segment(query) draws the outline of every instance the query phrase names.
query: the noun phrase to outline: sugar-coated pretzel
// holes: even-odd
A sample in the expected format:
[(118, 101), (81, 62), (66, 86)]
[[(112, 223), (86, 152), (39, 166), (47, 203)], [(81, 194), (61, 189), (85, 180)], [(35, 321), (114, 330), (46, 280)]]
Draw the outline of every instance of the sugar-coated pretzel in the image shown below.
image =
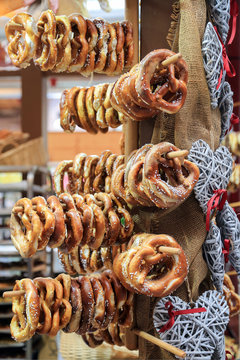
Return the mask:
[[(32, 202), (27, 198), (23, 198), (18, 200), (12, 210), (11, 218), (10, 219), (11, 239), (17, 249), (22, 257), (31, 257), (37, 251), (39, 238), (42, 232), (42, 228), (43, 226), (37, 213), (33, 209)], [(21, 212), (16, 212), (15, 209), (19, 207), (23, 208)]]
[[(195, 164), (187, 160), (176, 157), (176, 158), (169, 160), (165, 158), (166, 154), (172, 151), (178, 151), (179, 149), (170, 143), (164, 142), (152, 147), (146, 155), (143, 170), (143, 183), (145, 191), (153, 203), (157, 206), (163, 208), (168, 208), (177, 205), (186, 199), (192, 191), (199, 177), (199, 169)], [(162, 179), (158, 168), (165, 172), (165, 177), (167, 180)]]
[(28, 14), (23, 13), (19, 13), (9, 20), (5, 27), (6, 36), (9, 42), (8, 47), (8, 52), (12, 62), (14, 65), (23, 68), (29, 66), (29, 63), (35, 55), (36, 49), (36, 45), (37, 35), (36, 37), (37, 30), (36, 25), (32, 16)]
[(40, 315), (40, 306), (38, 294), (37, 289), (31, 279), (24, 279), (17, 281), (14, 287), (13, 291), (24, 290), (25, 294), (19, 297), (13, 297), (12, 304), (12, 310), (14, 314), (13, 318), (12, 318), (10, 327), (11, 331), (11, 335), (16, 341), (20, 342), (28, 340), (33, 336), (37, 329), (38, 324)]
[(37, 23), (38, 32), (37, 35), (37, 43), (36, 56), (34, 60), (35, 64), (39, 65), (42, 71), (47, 71), (53, 69), (57, 62), (57, 56), (56, 31), (56, 19), (54, 14), (51, 10), (47, 10), (42, 13)]
[[(130, 291), (134, 291), (138, 293), (150, 296), (165, 297), (182, 284), (187, 274), (188, 269), (186, 257), (180, 245), (169, 235), (161, 235), (141, 234), (141, 236), (137, 235), (131, 240), (127, 251), (121, 253), (114, 259), (113, 268), (115, 273), (123, 285)], [(168, 254), (159, 252), (158, 249), (161, 246), (172, 247), (180, 250), (180, 254)], [(138, 245), (134, 244), (135, 238), (140, 239)]]

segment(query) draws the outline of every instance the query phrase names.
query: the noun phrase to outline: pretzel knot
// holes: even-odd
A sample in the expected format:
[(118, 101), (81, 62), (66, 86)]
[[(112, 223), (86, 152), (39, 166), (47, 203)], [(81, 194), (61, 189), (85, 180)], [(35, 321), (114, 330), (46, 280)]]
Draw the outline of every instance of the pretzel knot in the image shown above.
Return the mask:
[(5, 29), (6, 36), (9, 42), (8, 47), (8, 52), (13, 64), (18, 67), (25, 68), (29, 65), (30, 60), (35, 56), (36, 49), (36, 45), (37, 35), (36, 37), (37, 29), (34, 20), (30, 14), (21, 13), (16, 15), (6, 24)]
[(185, 200), (191, 193), (199, 177), (199, 168), (193, 163), (184, 159), (184, 158), (176, 157), (172, 159), (168, 159), (166, 155), (173, 151), (178, 151), (179, 149), (170, 143), (164, 142), (152, 147), (146, 155), (144, 164), (143, 181), (144, 190), (148, 196), (157, 207), (164, 208), (172, 207)]
[(164, 49), (159, 50), (155, 50), (151, 52), (140, 62), (138, 71), (135, 82), (135, 87), (137, 92), (144, 103), (150, 107), (169, 113), (176, 113), (184, 104), (187, 92), (187, 88), (186, 84), (188, 79), (187, 65), (183, 59), (178, 59), (178, 61), (165, 67), (161, 63), (167, 58), (174, 55), (174, 52)]
[(37, 46), (36, 57), (34, 60), (37, 65), (39, 65), (42, 71), (47, 71), (53, 69), (56, 64), (57, 60), (57, 53), (56, 32), (56, 19), (54, 14), (51, 10), (47, 10), (42, 13), (37, 23), (38, 32), (37, 35)]
[[(188, 268), (185, 255), (181, 247), (171, 236), (165, 235), (137, 234), (131, 239), (128, 246), (128, 250), (118, 255), (114, 260), (113, 269), (123, 285), (129, 290), (132, 291), (149, 296), (164, 297), (172, 292), (181, 285), (187, 274)], [(170, 254), (162, 253), (157, 249), (161, 246), (163, 246), (180, 249), (179, 254)]]
[[(33, 210), (31, 201), (27, 198), (23, 198), (18, 200), (13, 208), (10, 221), (11, 237), (12, 241), (22, 257), (30, 257), (35, 254), (38, 248), (38, 240), (41, 235), (43, 226), (37, 213)], [(22, 211), (18, 212), (15, 210), (18, 208), (22, 208)]]
[(16, 282), (13, 290), (24, 290), (25, 294), (19, 297), (13, 297), (12, 304), (12, 310), (14, 314), (10, 326), (12, 336), (16, 341), (20, 342), (28, 340), (33, 336), (37, 328), (39, 320), (40, 314), (40, 309), (38, 293), (37, 289), (34, 284), (32, 280), (28, 279), (23, 279)]

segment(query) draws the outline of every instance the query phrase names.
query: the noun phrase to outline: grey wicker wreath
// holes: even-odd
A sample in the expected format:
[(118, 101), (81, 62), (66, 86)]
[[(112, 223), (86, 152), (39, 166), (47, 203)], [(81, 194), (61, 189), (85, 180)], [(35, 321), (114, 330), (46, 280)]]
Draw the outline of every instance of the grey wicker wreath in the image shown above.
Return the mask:
[[(205, 31), (202, 42), (202, 53), (205, 72), (209, 90), (210, 94), (211, 106), (215, 109), (218, 105), (218, 101), (225, 78), (226, 72), (224, 69), (223, 65), (222, 50), (222, 46), (219, 40), (215, 30), (211, 22), (208, 22)], [(221, 71), (222, 69), (222, 76), (221, 83), (218, 89), (217, 88), (220, 76)]]
[(223, 244), (222, 246), (221, 234), (219, 229), (212, 220), (210, 223), (210, 229), (203, 245), (203, 253), (209, 269), (211, 273), (212, 280), (214, 285), (219, 292), (222, 292), (223, 283), (224, 279), (225, 267), (224, 256), (222, 250)]
[(234, 268), (240, 277), (240, 223), (236, 214), (227, 202), (226, 202), (222, 211), (219, 211), (216, 217), (217, 224), (220, 229), (221, 233), (222, 241), (229, 239), (231, 243), (230, 249), (229, 260), (231, 264)]
[(232, 162), (233, 162), (231, 154), (228, 149), (224, 146), (219, 147), (214, 153), (209, 146), (204, 140), (199, 140), (194, 142), (188, 156), (188, 159), (193, 162), (199, 167), (200, 173), (199, 179), (194, 189), (196, 199), (198, 200), (201, 207), (204, 213), (206, 214), (207, 208), (207, 203), (213, 195), (213, 191), (219, 189), (226, 189), (230, 176), (232, 172)]
[(178, 311), (176, 310), (191, 309), (190, 304), (183, 301), (178, 297), (170, 296), (158, 300), (154, 309), (153, 316), (153, 322), (156, 330), (160, 335), (161, 339), (185, 351), (187, 355), (185, 359), (190, 360), (208, 360), (213, 359), (213, 354), (218, 354), (214, 359), (225, 360), (224, 332), (229, 321), (229, 309), (225, 299), (220, 293), (215, 290), (209, 290), (201, 295), (196, 302), (194, 308), (206, 307), (206, 312), (202, 312), (193, 314), (178, 315), (175, 317), (175, 321), (172, 327), (161, 334), (160, 331), (161, 327), (166, 324), (169, 319), (168, 311), (165, 307), (166, 302), (170, 301), (173, 305), (173, 310)]
[(230, 9), (230, 0), (209, 0), (210, 14), (214, 23), (217, 27), (219, 33), (224, 43), (226, 42), (227, 37), (229, 29)]
[(221, 132), (220, 141), (223, 139), (230, 127), (230, 121), (233, 110), (233, 93), (231, 89), (231, 87), (229, 83), (225, 81), (223, 85), (219, 100), (219, 108), (221, 115)]

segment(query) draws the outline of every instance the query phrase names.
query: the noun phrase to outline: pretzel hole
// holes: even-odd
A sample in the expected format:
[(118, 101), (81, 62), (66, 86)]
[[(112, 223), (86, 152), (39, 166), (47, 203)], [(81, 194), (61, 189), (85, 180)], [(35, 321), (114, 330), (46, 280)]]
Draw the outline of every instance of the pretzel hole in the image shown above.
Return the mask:
[(168, 259), (163, 262), (159, 262), (158, 264), (153, 265), (151, 269), (146, 277), (147, 280), (158, 280), (165, 276), (172, 268), (174, 264), (172, 257), (169, 257)]

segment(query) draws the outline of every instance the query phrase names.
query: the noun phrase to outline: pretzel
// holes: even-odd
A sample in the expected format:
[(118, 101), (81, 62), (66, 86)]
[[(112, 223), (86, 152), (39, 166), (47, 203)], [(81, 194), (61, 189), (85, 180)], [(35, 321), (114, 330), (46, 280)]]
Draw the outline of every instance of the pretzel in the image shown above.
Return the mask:
[(93, 180), (95, 172), (96, 167), (99, 160), (99, 157), (95, 155), (91, 155), (87, 157), (84, 166), (84, 192), (85, 194), (94, 192), (93, 191)]
[(124, 163), (123, 165), (121, 165), (113, 172), (111, 184), (111, 189), (113, 193), (116, 197), (124, 200), (127, 204), (131, 206), (135, 206), (139, 205), (138, 201), (132, 197), (132, 196), (129, 192), (127, 195), (124, 183), (125, 167)]
[(134, 315), (134, 293), (129, 292), (128, 291), (127, 300), (124, 305), (118, 319), (118, 324), (124, 327), (132, 327), (133, 323)]
[(65, 173), (70, 174), (70, 169), (71, 169), (73, 165), (73, 161), (63, 160), (65, 161), (60, 162), (56, 168), (54, 173), (53, 180), (55, 191), (57, 195), (58, 195), (64, 192), (64, 184), (63, 186), (64, 177)]
[[(35, 211), (33, 210), (31, 200), (26, 198), (22, 198), (16, 202), (12, 210), (10, 221), (11, 239), (14, 245), (22, 257), (30, 257), (36, 253), (38, 246), (38, 241), (42, 233), (42, 229), (43, 227), (39, 217)], [(22, 212), (15, 212), (15, 208), (22, 207)]]
[(240, 313), (240, 296), (236, 293), (235, 288), (229, 276), (225, 273), (224, 276), (223, 289), (223, 293), (228, 304), (230, 313), (230, 317), (232, 317)]
[(101, 345), (103, 343), (103, 339), (98, 330), (94, 333), (87, 333), (81, 336), (83, 340), (89, 347), (94, 348)]
[(95, 302), (93, 318), (90, 330), (92, 332), (102, 327), (102, 323), (104, 322), (105, 312), (105, 295), (102, 284), (101, 283), (98, 278), (92, 277), (90, 279), (94, 297), (94, 304)]
[(110, 75), (114, 72), (116, 68), (117, 62), (116, 46), (117, 44), (116, 31), (113, 25), (114, 24), (108, 24), (109, 39), (108, 42), (108, 52), (106, 62), (106, 64), (103, 72)]
[(70, 297), (71, 284), (71, 280), (70, 276), (62, 273), (63, 274), (59, 274), (56, 278), (56, 280), (60, 282), (63, 288), (63, 299), (69, 301)]
[(73, 34), (73, 36), (71, 40), (71, 46), (72, 52), (71, 54), (72, 60), (70, 64), (68, 69), (71, 73), (75, 71), (80, 72), (84, 65), (87, 57), (88, 51), (88, 43), (86, 37), (87, 29), (87, 25), (86, 20), (80, 15), (74, 14), (69, 17), (69, 19), (71, 26), (71, 30)]
[(72, 311), (72, 315), (70, 321), (67, 325), (63, 330), (68, 333), (75, 332), (78, 330), (82, 315), (83, 310), (81, 293), (80, 286), (77, 280), (75, 279), (71, 279), (71, 296), (70, 294), (71, 299)]
[(72, 35), (70, 22), (68, 17), (64, 15), (60, 15), (62, 16), (56, 16), (56, 31), (57, 55), (56, 64), (53, 70), (55, 72), (63, 72), (67, 70), (71, 62), (72, 58), (71, 49), (71, 45), (70, 40)]
[(99, 275), (98, 278), (100, 281), (103, 287), (105, 295), (105, 318), (102, 324), (103, 329), (104, 328), (107, 327), (109, 323), (111, 323), (114, 318), (115, 312), (116, 311), (115, 306), (115, 298), (113, 289), (111, 284), (109, 280), (105, 277), (101, 275)]
[(134, 225), (134, 223), (130, 214), (122, 205), (120, 201), (111, 193), (110, 195), (112, 200), (117, 205), (116, 212), (120, 219), (120, 225), (121, 225), (120, 229), (120, 233), (118, 237), (122, 242), (125, 242), (131, 235), (133, 231)]
[(111, 337), (112, 341), (114, 344), (115, 345), (119, 346), (123, 346), (124, 344), (120, 336), (120, 330), (118, 324), (109, 324), (108, 329), (108, 331)]
[(34, 283), (38, 290), (40, 295), (40, 301), (41, 315), (39, 319), (39, 323), (37, 327), (37, 332), (40, 334), (47, 334), (51, 330), (52, 322), (52, 316), (51, 309), (54, 302), (55, 288), (54, 283), (52, 279), (47, 279), (39, 277), (34, 279)]
[(43, 11), (37, 23), (37, 27), (38, 31), (37, 36), (37, 41), (36, 56), (34, 59), (35, 64), (39, 65), (42, 71), (47, 71), (53, 69), (56, 64), (57, 60), (57, 54), (56, 33), (56, 19), (54, 13), (50, 10)]
[(5, 27), (5, 31), (8, 42), (8, 53), (10, 57), (13, 64), (18, 67), (25, 68), (30, 65), (31, 59), (35, 56), (36, 48), (36, 42), (37, 38), (36, 35), (37, 29), (33, 18), (31, 15), (23, 13), (19, 13), (9, 20)]
[(63, 243), (65, 239), (66, 233), (66, 228), (64, 214), (61, 204), (59, 200), (55, 195), (51, 196), (47, 199), (47, 203), (50, 209), (54, 216), (55, 220), (54, 222), (55, 226), (54, 231), (51, 236), (48, 245), (52, 248), (56, 248), (60, 247)]
[[(166, 112), (169, 113), (176, 113), (184, 104), (187, 92), (186, 84), (188, 79), (187, 65), (183, 59), (179, 59), (173, 64), (168, 65), (166, 68), (167, 72), (164, 72), (165, 68), (161, 64), (162, 61), (174, 55), (172, 51), (163, 49), (165, 50), (155, 50), (151, 52), (140, 62), (138, 75), (136, 78), (135, 86), (137, 92), (141, 98), (147, 105)], [(158, 86), (153, 94), (151, 90), (151, 82), (154, 78), (155, 72), (158, 72), (160, 75), (156, 82), (154, 80), (154, 86)], [(163, 84), (162, 79), (167, 75), (167, 82)]]
[(67, 91), (66, 96), (66, 105), (68, 110), (71, 115), (71, 118), (73, 122), (77, 125), (81, 127), (81, 123), (78, 114), (76, 104), (76, 100), (81, 88), (80, 88), (76, 86)]
[(36, 287), (31, 279), (23, 279), (16, 282), (13, 290), (16, 291), (20, 290), (24, 290), (25, 294), (19, 297), (13, 297), (12, 302), (12, 311), (14, 314), (10, 325), (11, 335), (16, 341), (20, 342), (28, 340), (33, 336), (37, 328), (39, 320), (40, 314), (40, 306), (38, 294)]
[[(113, 264), (113, 270), (123, 285), (130, 291), (134, 291), (138, 293), (150, 296), (163, 297), (169, 294), (182, 284), (187, 274), (188, 268), (185, 255), (179, 244), (171, 237), (167, 235), (158, 235), (142, 234), (141, 240), (138, 246), (131, 244), (134, 240), (131, 240), (127, 251), (123, 252), (116, 257), (115, 258)], [(158, 249), (161, 246), (165, 246), (180, 249), (180, 253), (178, 254), (171, 255), (159, 252)]]
[(104, 69), (107, 60), (108, 46), (109, 33), (108, 32), (108, 23), (107, 23), (102, 19), (94, 19), (93, 22), (97, 29), (98, 33), (98, 41), (96, 47), (97, 49), (94, 72), (102, 72)]
[[(170, 143), (164, 142), (152, 147), (148, 152), (145, 157), (143, 173), (143, 182), (144, 190), (153, 203), (158, 207), (163, 208), (167, 208), (175, 206), (185, 200), (191, 193), (199, 177), (199, 168), (193, 163), (184, 159), (181, 159), (177, 157), (172, 160), (166, 160), (165, 155), (172, 151), (178, 151), (179, 149)], [(167, 181), (161, 179), (161, 175), (159, 172), (159, 168), (165, 173), (165, 177), (167, 177)]]
[(107, 159), (112, 155), (112, 152), (110, 150), (106, 150), (101, 153), (99, 160), (95, 169), (95, 177), (93, 183), (93, 187), (95, 192), (99, 192), (104, 191), (104, 186), (105, 180), (104, 182), (105, 174), (105, 167)]
[(74, 119), (69, 110), (68, 105), (67, 98), (68, 100), (68, 95), (69, 91), (65, 89), (61, 95), (60, 104), (60, 124), (64, 131), (67, 132), (74, 132), (76, 125)]
[(33, 206), (36, 205), (36, 211), (43, 225), (43, 228), (40, 236), (38, 240), (38, 250), (44, 250), (47, 245), (50, 239), (50, 238), (54, 231), (55, 227), (55, 217), (51, 210), (47, 207), (47, 203), (45, 199), (40, 196), (38, 196), (33, 198), (32, 199), (31, 201)]
[(64, 253), (59, 250), (58, 251), (58, 257), (64, 269), (67, 273), (71, 275), (75, 275), (76, 273), (76, 271), (71, 262), (71, 260), (69, 256), (69, 254)]
[(114, 28), (115, 26), (117, 41), (116, 49), (117, 57), (117, 64), (115, 70), (114, 75), (120, 74), (123, 72), (124, 66), (124, 56), (125, 58), (124, 52), (124, 48), (125, 36), (123, 28), (121, 24), (122, 23), (116, 22), (118, 23), (113, 23)]
[(65, 193), (61, 193), (59, 197), (60, 202), (61, 202), (66, 205), (65, 214), (65, 220), (67, 228), (67, 237), (66, 237), (64, 242), (61, 246), (60, 248), (61, 252), (69, 253), (77, 246), (81, 243), (83, 235), (83, 228), (81, 219), (80, 215), (75, 206), (73, 198), (69, 194)]
[(88, 278), (84, 276), (80, 276), (77, 281), (80, 283), (81, 292), (82, 300), (82, 304), (83, 310), (80, 325), (76, 333), (81, 335), (85, 333), (90, 329), (93, 318), (94, 312), (94, 307), (95, 303), (94, 300), (94, 296), (92, 286), (89, 278)]
[(73, 162), (73, 177), (75, 184), (76, 193), (79, 194), (83, 193), (83, 177), (84, 165), (87, 155), (84, 153), (80, 153), (75, 156)]
[(95, 64), (96, 52), (95, 50), (97, 45), (98, 37), (98, 33), (96, 27), (92, 21), (88, 19), (86, 19), (87, 25), (87, 32), (86, 36), (88, 43), (88, 52), (83, 69), (81, 70), (81, 74), (85, 76), (89, 76), (94, 70)]

